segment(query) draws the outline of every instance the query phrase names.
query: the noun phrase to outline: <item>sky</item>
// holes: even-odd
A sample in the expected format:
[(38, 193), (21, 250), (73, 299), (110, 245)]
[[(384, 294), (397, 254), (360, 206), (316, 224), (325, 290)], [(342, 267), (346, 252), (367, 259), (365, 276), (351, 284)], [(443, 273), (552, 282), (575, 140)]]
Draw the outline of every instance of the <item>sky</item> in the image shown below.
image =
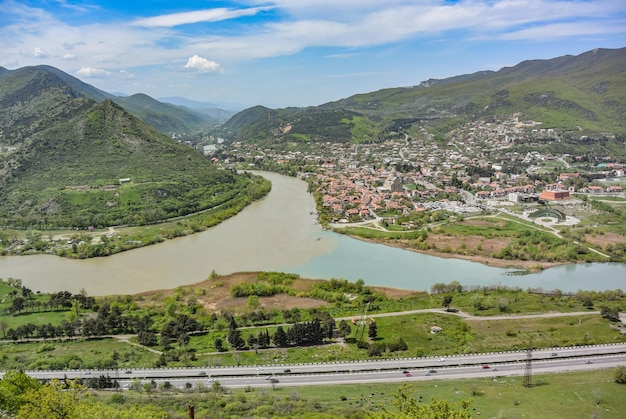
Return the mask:
[(577, 55), (596, 48), (621, 48), (626, 46), (626, 0), (242, 0), (238, 1), (164, 0), (0, 0), (0, 66), (10, 69), (43, 64), (55, 67), (109, 93), (120, 94), (144, 93), (156, 98), (177, 96), (221, 105), (234, 111), (258, 104), (273, 108), (318, 105), (355, 95), (392, 87), (414, 86), (430, 78), (438, 79), (485, 70), (497, 70), (530, 59), (547, 59), (565, 55)]

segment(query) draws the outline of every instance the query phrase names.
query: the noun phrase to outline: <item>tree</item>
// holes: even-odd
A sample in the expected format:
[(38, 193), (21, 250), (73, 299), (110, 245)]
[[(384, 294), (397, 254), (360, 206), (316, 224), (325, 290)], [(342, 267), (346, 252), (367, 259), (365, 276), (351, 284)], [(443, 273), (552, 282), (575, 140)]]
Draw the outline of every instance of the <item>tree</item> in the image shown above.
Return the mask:
[(249, 308), (253, 310), (256, 310), (259, 306), (260, 308), (260, 300), (258, 296), (256, 295), (250, 295), (248, 298), (247, 303)]
[(24, 396), (29, 391), (34, 391), (42, 387), (38, 380), (30, 377), (23, 372), (11, 371), (7, 371), (0, 382), (0, 411), (15, 415), (24, 402)]
[(626, 384), (626, 366), (622, 365), (621, 365), (616, 368), (614, 375), (614, 381), (619, 384)]
[(22, 296), (18, 296), (13, 299), (12, 304), (9, 310), (12, 313), (20, 313), (25, 307), (25, 300)]
[(141, 345), (145, 346), (152, 347), (157, 345), (157, 335), (154, 333), (150, 331), (142, 331), (138, 333), (138, 343)]
[(66, 383), (54, 379), (49, 383), (26, 393), (24, 397), (24, 402), (18, 412), (18, 418), (22, 419), (53, 418), (79, 418), (78, 401), (86, 396), (87, 388), (77, 384), (73, 381), (69, 381), (69, 388), (66, 389)]
[(453, 299), (453, 296), (451, 295), (447, 295), (443, 297), (442, 306), (446, 308), (446, 310), (448, 310)]
[(393, 394), (392, 406), (396, 407), (394, 411), (390, 411), (384, 406), (377, 412), (370, 412), (369, 417), (375, 419), (411, 419), (415, 418), (426, 419), (471, 419), (471, 400), (461, 401), (460, 406), (455, 403), (445, 401), (432, 398), (430, 403), (421, 403), (414, 395), (413, 387), (409, 384), (405, 384)]
[(601, 316), (611, 321), (618, 322), (620, 321), (619, 314), (619, 309), (605, 305), (604, 304), (601, 308)]
[(344, 339), (352, 333), (352, 331), (351, 327), (347, 321), (345, 320), (341, 320), (339, 324), (339, 332), (340, 336), (344, 338)]
[(288, 344), (287, 335), (282, 326), (278, 326), (274, 335), (274, 344), (278, 347), (286, 347)]
[(244, 339), (242, 338), (240, 333), (237, 329), (233, 329), (231, 328), (228, 335), (227, 340), (232, 347), (237, 350), (242, 349), (245, 347), (246, 343)]
[(368, 334), (369, 338), (373, 340), (377, 338), (377, 326), (375, 321), (373, 320), (372, 320), (369, 325)]
[(214, 343), (214, 344), (216, 351), (221, 352), (224, 350), (223, 345), (223, 340), (219, 338), (215, 338)]
[(248, 336), (247, 343), (249, 348), (258, 348), (259, 343), (258, 340), (257, 336), (251, 334)]
[(266, 328), (265, 332), (261, 331), (259, 331), (257, 338), (257, 342), (258, 346), (262, 348), (266, 348), (269, 347), (270, 343), (270, 337), (269, 332)]
[(2, 320), (0, 320), (0, 330), (2, 330), (4, 340), (5, 338), (6, 340), (6, 331), (8, 327), (8, 323), (6, 321)]

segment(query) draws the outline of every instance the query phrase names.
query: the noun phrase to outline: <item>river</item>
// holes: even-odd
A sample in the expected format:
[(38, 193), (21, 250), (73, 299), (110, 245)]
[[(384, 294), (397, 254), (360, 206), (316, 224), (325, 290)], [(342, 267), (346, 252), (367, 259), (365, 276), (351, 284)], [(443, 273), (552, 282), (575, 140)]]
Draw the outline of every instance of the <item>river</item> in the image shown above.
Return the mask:
[(549, 269), (537, 274), (518, 276), (506, 275), (509, 270), (461, 260), (440, 258), (382, 245), (372, 244), (323, 230), (315, 222), (315, 205), (304, 181), (272, 173), (261, 173), (272, 182), (272, 191), (263, 199), (252, 204), (236, 216), (204, 232), (103, 258), (72, 260), (49, 255), (11, 256), (0, 257), (0, 278), (20, 278), (23, 284), (34, 291), (51, 292), (66, 290), (74, 293), (83, 289), (90, 295), (129, 294), (156, 289), (165, 289), (202, 281), (213, 273), (222, 274), (249, 271), (279, 271), (297, 273), (306, 278), (343, 278), (353, 281), (363, 279), (366, 284), (428, 291), (434, 283), (457, 280), (464, 285), (502, 285), (562, 290), (567, 291), (617, 289), (626, 285), (626, 264), (591, 264), (569, 265)]

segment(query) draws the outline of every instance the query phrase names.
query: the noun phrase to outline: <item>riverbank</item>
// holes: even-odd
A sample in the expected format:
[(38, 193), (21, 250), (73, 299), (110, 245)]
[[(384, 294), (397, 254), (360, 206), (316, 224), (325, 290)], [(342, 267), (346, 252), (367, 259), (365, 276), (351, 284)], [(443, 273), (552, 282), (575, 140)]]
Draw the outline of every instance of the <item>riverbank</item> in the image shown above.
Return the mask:
[[(480, 263), (490, 267), (519, 269), (531, 273), (536, 273), (548, 268), (576, 263), (610, 261), (608, 256), (590, 247), (584, 252), (579, 251), (580, 243), (563, 241), (558, 233), (545, 231), (505, 217), (488, 216), (471, 218), (449, 224), (438, 224), (422, 230), (390, 230), (382, 226), (377, 222), (346, 224), (331, 224), (330, 228), (335, 232), (366, 242), (385, 245), (440, 258), (465, 260)], [(552, 234), (556, 236), (557, 240), (551, 238)]]
[(575, 263), (573, 262), (543, 262), (524, 260), (509, 260), (501, 259), (479, 254), (470, 255), (436, 251), (431, 249), (427, 250), (422, 250), (394, 241), (364, 238), (354, 235), (348, 235), (349, 237), (366, 242), (394, 247), (426, 255), (447, 259), (456, 259), (480, 263), (487, 266), (502, 268), (511, 268), (523, 270), (529, 273), (535, 273), (540, 272), (545, 269)]

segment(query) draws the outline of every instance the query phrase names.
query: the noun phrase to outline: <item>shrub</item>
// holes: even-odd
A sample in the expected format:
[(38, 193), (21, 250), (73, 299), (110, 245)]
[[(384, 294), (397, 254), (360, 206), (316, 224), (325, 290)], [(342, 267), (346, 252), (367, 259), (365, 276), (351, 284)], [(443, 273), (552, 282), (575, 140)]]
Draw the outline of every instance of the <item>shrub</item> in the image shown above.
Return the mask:
[(614, 375), (614, 381), (619, 384), (626, 384), (626, 366), (621, 365), (616, 368)]

